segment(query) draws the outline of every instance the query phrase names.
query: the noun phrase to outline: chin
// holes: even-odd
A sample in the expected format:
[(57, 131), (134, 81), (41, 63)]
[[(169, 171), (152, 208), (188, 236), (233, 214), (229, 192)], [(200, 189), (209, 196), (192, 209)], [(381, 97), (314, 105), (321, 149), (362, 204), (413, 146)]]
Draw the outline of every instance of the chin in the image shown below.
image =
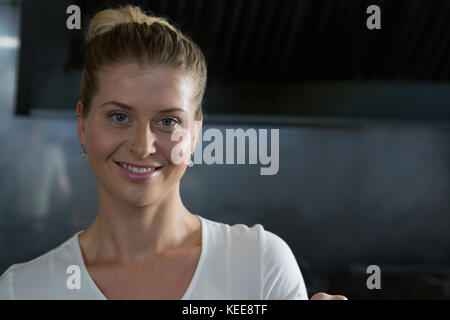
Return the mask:
[(110, 193), (114, 199), (131, 206), (142, 207), (155, 202), (158, 198), (158, 195), (154, 191), (146, 190), (139, 190), (135, 188), (125, 188), (117, 189), (117, 184), (113, 188)]
[(148, 199), (150, 198), (144, 199), (137, 199), (123, 198), (120, 200), (125, 203), (130, 207), (140, 208), (148, 206), (152, 204), (156, 200)]
[(123, 200), (131, 206), (138, 207), (144, 207), (152, 204), (156, 202), (157, 201), (157, 197), (156, 197), (149, 195), (138, 197), (135, 195), (133, 196), (127, 197), (123, 199)]

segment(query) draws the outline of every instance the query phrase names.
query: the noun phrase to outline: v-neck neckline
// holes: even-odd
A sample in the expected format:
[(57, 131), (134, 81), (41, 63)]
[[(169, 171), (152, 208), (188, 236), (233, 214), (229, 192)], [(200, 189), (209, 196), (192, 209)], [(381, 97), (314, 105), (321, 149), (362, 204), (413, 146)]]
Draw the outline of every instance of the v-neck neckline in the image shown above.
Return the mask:
[[(205, 258), (207, 241), (206, 240), (206, 224), (203, 218), (199, 215), (195, 214), (200, 220), (201, 224), (201, 250), (200, 257), (198, 262), (193, 276), (190, 282), (188, 287), (180, 300), (184, 300), (188, 299), (196, 283)], [(82, 229), (74, 235), (75, 239), (75, 246), (77, 257), (81, 270), (82, 274), (87, 278), (87, 280), (98, 296), (102, 300), (109, 300), (103, 293), (99, 288), (89, 273), (82, 254), (81, 248), (78, 235), (86, 230)]]

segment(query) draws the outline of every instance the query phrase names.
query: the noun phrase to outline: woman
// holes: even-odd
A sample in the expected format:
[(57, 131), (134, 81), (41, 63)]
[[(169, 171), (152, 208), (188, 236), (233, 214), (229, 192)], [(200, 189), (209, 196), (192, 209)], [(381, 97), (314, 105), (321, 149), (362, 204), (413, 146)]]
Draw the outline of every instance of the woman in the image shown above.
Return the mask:
[[(86, 46), (80, 101), (77, 106), (78, 134), (82, 148), (98, 181), (99, 206), (96, 219), (88, 228), (77, 233), (57, 248), (31, 261), (11, 266), (0, 278), (0, 298), (7, 299), (296, 299), (308, 299), (301, 272), (289, 247), (282, 239), (257, 224), (250, 228), (241, 224), (231, 226), (206, 219), (187, 210), (180, 197), (179, 184), (186, 169), (186, 161), (193, 152), (201, 127), (203, 117), (201, 104), (206, 84), (207, 71), (205, 59), (200, 49), (189, 39), (163, 19), (147, 15), (137, 7), (129, 7), (101, 11), (91, 20), (89, 31), (89, 40)], [(341, 299), (345, 297), (319, 294), (315, 298)]]

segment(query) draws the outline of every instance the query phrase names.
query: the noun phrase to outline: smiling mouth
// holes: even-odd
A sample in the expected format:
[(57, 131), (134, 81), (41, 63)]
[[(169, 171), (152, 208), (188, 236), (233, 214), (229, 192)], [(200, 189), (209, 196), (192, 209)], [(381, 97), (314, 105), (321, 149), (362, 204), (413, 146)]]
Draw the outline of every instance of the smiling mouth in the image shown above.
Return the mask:
[(139, 174), (143, 174), (158, 170), (163, 167), (163, 166), (152, 168), (153, 167), (148, 167), (144, 168), (140, 167), (140, 168), (132, 166), (119, 162), (113, 161), (118, 165), (135, 173)]

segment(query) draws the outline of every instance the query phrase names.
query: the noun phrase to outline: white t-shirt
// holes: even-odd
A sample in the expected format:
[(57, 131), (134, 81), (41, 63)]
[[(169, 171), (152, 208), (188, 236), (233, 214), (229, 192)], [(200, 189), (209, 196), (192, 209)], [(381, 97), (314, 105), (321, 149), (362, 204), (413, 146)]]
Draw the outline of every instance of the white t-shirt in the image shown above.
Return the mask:
[[(250, 228), (243, 224), (230, 225), (210, 220), (197, 215), (201, 219), (202, 229), (202, 246), (200, 258), (192, 279), (182, 299), (199, 300), (231, 300), (308, 299), (307, 292), (302, 274), (293, 253), (285, 241), (273, 233), (264, 229), (262, 225), (256, 224)], [(106, 298), (90, 276), (84, 262), (78, 240), (78, 235), (82, 229), (58, 247), (35, 259), (25, 263), (14, 264), (6, 270), (0, 278), (0, 299), (76, 299), (85, 300)]]

